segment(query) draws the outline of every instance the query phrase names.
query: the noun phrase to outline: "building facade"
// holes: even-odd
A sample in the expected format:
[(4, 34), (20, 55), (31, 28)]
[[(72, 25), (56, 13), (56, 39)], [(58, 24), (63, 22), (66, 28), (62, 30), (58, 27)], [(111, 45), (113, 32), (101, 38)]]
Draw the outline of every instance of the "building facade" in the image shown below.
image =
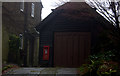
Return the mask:
[(2, 57), (3, 63), (7, 63), (8, 59), (9, 47), (9, 38), (11, 34), (14, 34), (20, 37), (21, 41), (20, 52), (21, 50), (23, 54), (24, 52), (24, 55), (22, 55), (24, 59), (23, 58), (23, 62), (24, 66), (37, 66), (38, 64), (38, 59), (37, 61), (38, 53), (38, 48), (39, 50), (38, 45), (39, 39), (38, 35), (39, 33), (33, 28), (36, 26), (41, 22), (41, 17), (42, 3), (40, 2), (3, 2), (2, 5), (2, 26), (3, 24), (2, 30), (3, 28), (2, 33), (3, 31), (2, 36), (3, 37), (2, 44)]
[(113, 25), (111, 24), (106, 20), (99, 14), (87, 4), (84, 2), (69, 2), (57, 8), (45, 19), (35, 28), (40, 32), (40, 43), (39, 48), (40, 46), (39, 58), (39, 62), (42, 66), (46, 66), (63, 67), (80, 67), (86, 60), (91, 53), (95, 51), (91, 50), (91, 49), (96, 43), (98, 39), (99, 41), (99, 34), (104, 30), (112, 28)]

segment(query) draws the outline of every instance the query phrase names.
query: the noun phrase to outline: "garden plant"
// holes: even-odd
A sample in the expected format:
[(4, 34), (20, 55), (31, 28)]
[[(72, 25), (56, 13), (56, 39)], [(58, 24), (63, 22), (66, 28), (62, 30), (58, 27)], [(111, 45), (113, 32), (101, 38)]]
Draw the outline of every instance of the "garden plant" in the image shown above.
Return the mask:
[(102, 32), (99, 36), (99, 42), (97, 42), (98, 44), (92, 48), (92, 50), (96, 50), (98, 52), (94, 52), (94, 54), (90, 55), (86, 63), (81, 66), (80, 69), (80, 75), (83, 76), (120, 76), (120, 58), (119, 60), (120, 56), (120, 46), (119, 48), (120, 44), (119, 45), (120, 41), (120, 32), (118, 31), (113, 30), (111, 31), (112, 30), (107, 31), (109, 30)]

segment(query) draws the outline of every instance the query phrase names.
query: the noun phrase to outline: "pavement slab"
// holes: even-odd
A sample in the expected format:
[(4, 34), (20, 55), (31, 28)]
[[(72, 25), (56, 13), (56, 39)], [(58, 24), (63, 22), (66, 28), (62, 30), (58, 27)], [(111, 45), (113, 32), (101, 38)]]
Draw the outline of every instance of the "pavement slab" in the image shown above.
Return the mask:
[(6, 74), (40, 74), (40, 71), (46, 68), (19, 68), (17, 69), (8, 71)]
[(77, 70), (79, 69), (73, 68), (60, 68), (58, 69), (57, 70), (57, 74), (77, 74)]
[(2, 76), (68, 76), (66, 75), (71, 76), (78, 76), (77, 72), (78, 68), (61, 68), (55, 67), (57, 68), (20, 68), (13, 70), (9, 71), (4, 75)]

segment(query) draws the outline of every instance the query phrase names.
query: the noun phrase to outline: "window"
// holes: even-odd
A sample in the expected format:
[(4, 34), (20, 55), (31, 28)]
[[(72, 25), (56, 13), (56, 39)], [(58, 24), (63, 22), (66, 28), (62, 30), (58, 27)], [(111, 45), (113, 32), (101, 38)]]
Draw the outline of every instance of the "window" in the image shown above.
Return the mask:
[(35, 6), (33, 2), (31, 8), (32, 8), (31, 12), (31, 16), (34, 17), (34, 10)]
[(23, 13), (24, 9), (24, 0), (22, 0), (22, 2), (20, 6), (20, 11), (22, 11)]

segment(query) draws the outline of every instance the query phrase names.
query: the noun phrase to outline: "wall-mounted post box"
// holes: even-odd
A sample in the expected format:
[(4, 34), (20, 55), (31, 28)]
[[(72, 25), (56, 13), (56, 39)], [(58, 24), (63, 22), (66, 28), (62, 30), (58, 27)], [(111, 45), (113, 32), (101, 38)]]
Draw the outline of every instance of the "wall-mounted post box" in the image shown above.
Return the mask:
[(43, 46), (43, 60), (49, 60), (49, 48), (51, 47), (47, 46)]

